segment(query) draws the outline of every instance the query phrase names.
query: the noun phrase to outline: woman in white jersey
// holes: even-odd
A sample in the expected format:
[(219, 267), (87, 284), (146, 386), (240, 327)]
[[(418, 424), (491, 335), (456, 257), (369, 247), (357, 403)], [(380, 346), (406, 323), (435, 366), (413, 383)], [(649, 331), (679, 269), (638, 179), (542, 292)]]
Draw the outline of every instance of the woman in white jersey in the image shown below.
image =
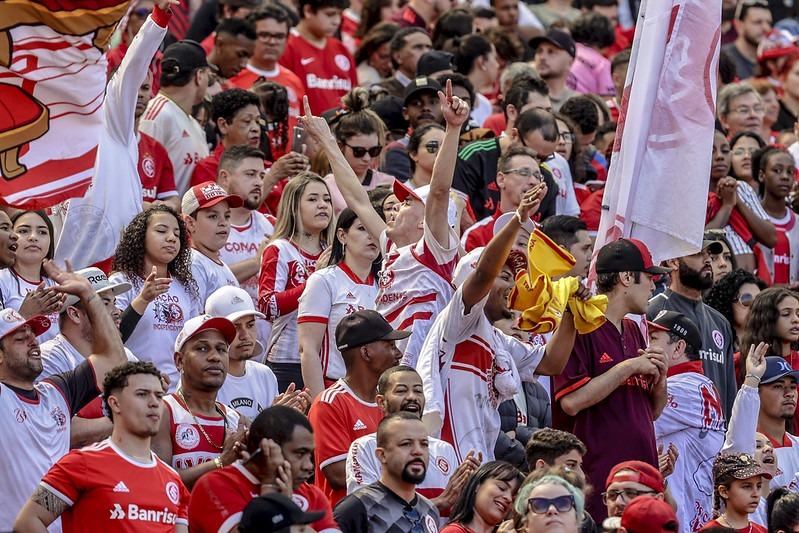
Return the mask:
[(378, 290), (376, 281), (379, 265), (374, 262), (381, 255), (377, 244), (351, 209), (345, 208), (339, 217), (332, 247), (330, 266), (315, 272), (308, 279), (305, 290), (300, 298), (298, 314), (299, 347), (303, 380), (313, 399), (328, 386), (344, 376), (346, 372), (343, 359), (337, 348), (335, 333), (337, 325), (344, 316), (358, 310), (375, 308), (375, 300)]
[(304, 290), (307, 278), (316, 268), (316, 263), (324, 250), (333, 240), (335, 223), (329, 190), (322, 177), (310, 172), (303, 172), (291, 179), (285, 187), (280, 200), (274, 233), (264, 252), (259, 276), (258, 303), (259, 309), (273, 325), (266, 351), (265, 360), (275, 374), (280, 390), (285, 390), (293, 382), (300, 390), (303, 386), (298, 340), (297, 312), (300, 296)]
[[(134, 289), (117, 297), (116, 306), (123, 311), (121, 328), (126, 347), (142, 359), (154, 363), (162, 373), (168, 374), (171, 380), (169, 392), (173, 392), (179, 379), (174, 360), (174, 343), (185, 322), (191, 318), (202, 313), (202, 306), (199, 300), (198, 287), (191, 274), (191, 256), (186, 225), (180, 217), (172, 208), (165, 205), (156, 205), (134, 217), (125, 230), (115, 252), (112, 268), (113, 274), (108, 278), (114, 282), (129, 282)], [(153, 291), (143, 290), (146, 280), (156, 286)]]
[[(0, 270), (0, 289), (4, 302), (4, 307), (19, 310), (27, 294), (43, 283), (46, 289), (57, 284), (46, 276), (42, 265), (44, 260), (53, 258), (54, 251), (53, 224), (43, 211), (19, 211), (11, 217), (14, 232), (18, 235), (16, 258), (13, 267)], [(56, 308), (50, 309), (51, 313), (47, 315), (51, 323), (51, 327), (37, 338), (40, 343), (52, 339), (59, 333), (58, 318), (62, 299), (59, 299)]]

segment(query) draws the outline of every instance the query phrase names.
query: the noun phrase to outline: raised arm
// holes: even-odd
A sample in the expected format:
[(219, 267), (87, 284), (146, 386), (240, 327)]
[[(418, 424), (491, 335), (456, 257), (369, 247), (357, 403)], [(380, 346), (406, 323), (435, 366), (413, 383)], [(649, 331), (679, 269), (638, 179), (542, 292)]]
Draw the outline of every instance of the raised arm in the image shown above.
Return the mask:
[(356, 214), (372, 237), (377, 241), (382, 233), (386, 228), (386, 224), (373, 207), (364, 188), (345, 158), (338, 145), (336, 140), (327, 123), (323, 118), (312, 115), (307, 96), (303, 100), (305, 115), (298, 118), (307, 132), (320, 146), (327, 155), (336, 184), (346, 203)]
[(453, 95), (451, 81), (448, 80), (445, 88), (446, 94), (440, 91), (438, 93), (440, 99), (442, 114), (446, 122), (446, 133), (440, 150), (436, 158), (433, 169), (429, 192), (425, 205), (425, 223), (437, 242), (446, 248), (450, 248), (449, 237), (450, 231), (448, 219), (448, 210), (450, 189), (452, 185), (458, 151), (460, 133), (462, 125), (468, 120), (470, 111), (468, 103)]

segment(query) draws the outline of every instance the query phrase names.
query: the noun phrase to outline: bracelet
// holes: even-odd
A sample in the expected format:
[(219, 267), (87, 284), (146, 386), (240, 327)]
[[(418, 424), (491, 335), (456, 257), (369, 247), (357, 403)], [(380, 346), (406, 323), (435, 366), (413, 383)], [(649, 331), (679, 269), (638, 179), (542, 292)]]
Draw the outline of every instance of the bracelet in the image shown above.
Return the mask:
[(515, 213), (516, 217), (520, 224), (520, 225), (524, 225), (525, 221), (522, 220), (521, 214), (517, 210)]
[(213, 459), (213, 462), (217, 469), (224, 467), (221, 459), (221, 456), (218, 456)]
[(759, 384), (761, 380), (761, 378), (753, 374), (746, 374), (745, 378), (751, 378), (749, 377), (756, 379)]

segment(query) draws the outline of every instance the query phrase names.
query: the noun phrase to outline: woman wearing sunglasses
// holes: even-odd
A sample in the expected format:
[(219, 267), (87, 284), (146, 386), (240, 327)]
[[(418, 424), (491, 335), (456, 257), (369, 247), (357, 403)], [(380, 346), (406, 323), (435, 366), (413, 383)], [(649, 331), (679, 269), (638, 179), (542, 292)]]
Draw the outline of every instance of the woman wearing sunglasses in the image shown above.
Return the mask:
[(755, 297), (763, 290), (767, 288), (767, 284), (752, 274), (742, 269), (736, 269), (716, 282), (703, 298), (704, 302), (718, 311), (725, 317), (732, 327), (734, 336), (733, 343), (734, 352), (740, 352), (740, 341), (743, 335), (750, 306)]
[(522, 488), (515, 503), (516, 512), (523, 516), (524, 530), (528, 533), (578, 533), (584, 509), (584, 496), (582, 492), (563, 478), (555, 475), (545, 475)]
[(464, 487), (460, 498), (452, 509), (448, 523), (439, 533), (494, 533), (496, 529), (507, 517), (513, 508), (514, 500), (523, 480), (523, 476), (521, 472), (509, 463), (502, 461), (491, 461), (480, 466), (471, 476)]
[(444, 127), (436, 123), (427, 123), (414, 130), (410, 137), (407, 149), (410, 160), (410, 165), (412, 177), (405, 185), (412, 189), (416, 189), (429, 184), (431, 180), (433, 168), (439, 149), (443, 141), (445, 131)]
[[(394, 181), (394, 177), (376, 170), (385, 142), (385, 125), (377, 115), (369, 107), (369, 94), (367, 89), (358, 86), (341, 98), (343, 109), (334, 127), (334, 133), (339, 147), (347, 161), (366, 191), (382, 186), (392, 187)], [(347, 205), (336, 184), (332, 172), (324, 178), (330, 191), (334, 211), (337, 216)]]

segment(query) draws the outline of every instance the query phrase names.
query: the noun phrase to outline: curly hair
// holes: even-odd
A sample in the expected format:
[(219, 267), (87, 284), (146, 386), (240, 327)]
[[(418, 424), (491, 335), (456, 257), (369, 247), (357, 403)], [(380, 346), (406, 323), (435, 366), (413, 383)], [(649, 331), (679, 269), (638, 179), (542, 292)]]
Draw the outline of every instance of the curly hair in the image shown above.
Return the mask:
[(775, 327), (779, 316), (778, 306), (786, 297), (799, 298), (795, 292), (781, 287), (773, 287), (762, 291), (753, 301), (750, 306), (743, 336), (741, 340), (741, 354), (747, 354), (751, 346), (763, 342), (769, 345), (769, 351), (766, 355), (771, 355), (783, 357), (787, 355), (782, 353), (782, 346), (783, 340), (777, 336)]
[(191, 297), (199, 301), (199, 289), (191, 271), (191, 255), (188, 231), (182, 217), (172, 208), (163, 204), (158, 204), (136, 215), (126, 228), (115, 251), (111, 271), (123, 273), (131, 282), (136, 290), (142, 288), (146, 275), (144, 271), (146, 248), (146, 238), (148, 226), (153, 215), (157, 213), (166, 213), (171, 215), (176, 219), (179, 230), (179, 250), (177, 256), (166, 266), (169, 275), (179, 281), (186, 289)]
[(725, 317), (733, 329), (734, 345), (739, 345), (740, 341), (737, 336), (734, 325), (733, 304), (741, 287), (745, 284), (751, 283), (756, 285), (762, 290), (767, 289), (767, 284), (749, 272), (743, 269), (736, 269), (719, 280), (713, 285), (703, 297), (703, 302), (715, 309)]
[(597, 131), (599, 123), (599, 112), (595, 104), (590, 98), (581, 95), (569, 98), (560, 108), (560, 113), (572, 119), (577, 124), (578, 128), (583, 135), (588, 135)]
[(252, 105), (258, 108), (260, 103), (259, 98), (253, 92), (238, 88), (233, 88), (221, 92), (213, 96), (211, 103), (211, 119), (214, 125), (215, 131), (221, 136), (218, 126), (219, 119), (224, 119), (228, 125), (234, 121), (236, 115), (244, 108)]

